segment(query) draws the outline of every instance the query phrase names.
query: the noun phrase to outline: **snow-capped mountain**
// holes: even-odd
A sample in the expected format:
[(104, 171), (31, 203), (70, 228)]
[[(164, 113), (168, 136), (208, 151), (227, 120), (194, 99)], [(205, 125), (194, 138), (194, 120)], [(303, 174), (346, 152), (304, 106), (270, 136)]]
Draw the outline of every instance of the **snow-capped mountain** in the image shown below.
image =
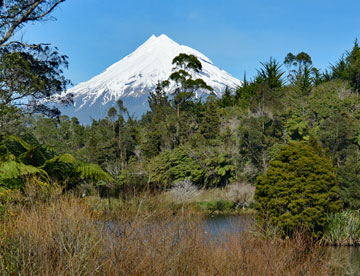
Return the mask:
[[(105, 71), (85, 82), (80, 83), (65, 92), (74, 94), (74, 103), (75, 113), (71, 114), (83, 119), (88, 120), (90, 116), (94, 118), (103, 117), (110, 106), (115, 105), (116, 100), (121, 98), (130, 112), (139, 115), (147, 109), (147, 97), (149, 92), (153, 90), (158, 82), (168, 79), (173, 67), (172, 62), (173, 58), (181, 53), (191, 54), (196, 56), (202, 62), (202, 72), (193, 75), (193, 78), (201, 78), (209, 85), (213, 88), (215, 93), (220, 97), (226, 86), (233, 89), (242, 84), (240, 81), (224, 71), (215, 66), (205, 55), (189, 47), (177, 43), (163, 34), (157, 37), (153, 35), (143, 44), (132, 53), (109, 67)], [(69, 108), (61, 110), (66, 114), (72, 111)], [(173, 86), (167, 90), (171, 93)]]

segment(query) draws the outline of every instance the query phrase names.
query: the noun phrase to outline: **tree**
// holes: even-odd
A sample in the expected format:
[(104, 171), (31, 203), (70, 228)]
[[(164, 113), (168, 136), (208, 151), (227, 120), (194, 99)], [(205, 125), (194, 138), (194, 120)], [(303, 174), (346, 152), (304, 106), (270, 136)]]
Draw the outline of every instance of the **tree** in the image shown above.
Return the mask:
[(176, 87), (173, 92), (174, 96), (173, 101), (176, 111), (177, 124), (176, 125), (176, 143), (179, 144), (183, 143), (187, 138), (193, 134), (194, 127), (198, 126), (197, 117), (193, 111), (196, 111), (196, 104), (201, 105), (200, 99), (195, 103), (193, 102), (196, 91), (202, 91), (206, 90), (210, 91), (214, 90), (209, 86), (201, 78), (193, 79), (193, 76), (202, 71), (202, 63), (193, 55), (181, 53), (173, 59), (172, 64), (174, 65), (173, 72), (169, 77), (169, 83), (174, 82), (176, 83)]
[(199, 127), (199, 130), (202, 135), (208, 140), (216, 138), (219, 135), (220, 131), (220, 119), (218, 113), (217, 106), (215, 100), (213, 96), (209, 96), (207, 100), (205, 105), (205, 109), (201, 114), (201, 123)]
[(149, 184), (154, 189), (161, 189), (168, 188), (172, 183), (189, 178), (197, 187), (204, 188), (223, 187), (228, 184), (234, 175), (235, 167), (233, 164), (233, 159), (231, 155), (221, 152), (216, 152), (206, 146), (199, 148), (193, 149), (188, 145), (182, 145), (171, 150), (164, 151), (157, 156), (151, 159), (147, 165), (150, 172), (149, 177)]
[(276, 60), (271, 57), (269, 61), (265, 63), (261, 62), (262, 68), (259, 70), (257, 70), (257, 76), (256, 81), (266, 83), (270, 89), (279, 88), (281, 88), (283, 84), (283, 76), (284, 72), (281, 70), (281, 66)]
[(283, 72), (280, 64), (274, 59), (271, 56), (268, 62), (260, 62), (261, 68), (257, 70), (257, 74), (254, 80), (248, 82), (246, 79), (246, 75), (244, 75), (243, 85), (236, 90), (235, 97), (239, 105), (246, 109), (250, 107), (253, 111), (264, 114), (266, 110), (274, 106), (278, 109), (281, 104), (279, 101), (280, 94), (282, 93), (283, 81)]
[(174, 65), (173, 72), (170, 76), (168, 80), (175, 81), (178, 86), (175, 91), (174, 101), (177, 107), (177, 117), (180, 118), (180, 108), (185, 105), (194, 98), (194, 92), (200, 89), (204, 90), (208, 90), (212, 91), (213, 89), (209, 86), (201, 79), (193, 79), (191, 74), (201, 72), (202, 68), (201, 62), (193, 55), (189, 55), (182, 53), (173, 59), (172, 64)]
[(354, 42), (354, 46), (350, 52), (346, 52), (335, 64), (330, 66), (332, 72), (330, 77), (333, 79), (339, 79), (348, 80), (354, 92), (358, 95), (360, 88), (360, 48), (357, 38)]
[(110, 107), (107, 113), (107, 115), (110, 119), (112, 122), (113, 123), (114, 123), (116, 115), (117, 115), (117, 111), (115, 107)]
[[(251, 164), (260, 171), (263, 172), (267, 170), (270, 157), (269, 151), (275, 144), (283, 142), (281, 140), (283, 134), (281, 130), (282, 128), (281, 122), (278, 117), (272, 118), (265, 116), (250, 116), (243, 119), (238, 130), (239, 144), (239, 151), (242, 157), (244, 166)], [(255, 179), (248, 179), (253, 181)]]
[(356, 39), (352, 50), (347, 57), (347, 61), (349, 65), (350, 77), (350, 83), (354, 90), (357, 95), (358, 95), (360, 88), (360, 48), (358, 42), (358, 40)]
[[(28, 113), (40, 112), (52, 116), (60, 114), (57, 108), (47, 106), (46, 101), (53, 100), (55, 95), (65, 90), (66, 86), (69, 82), (63, 75), (63, 68), (67, 68), (67, 57), (59, 54), (56, 48), (52, 49), (48, 45), (43, 43), (37, 44), (29, 44), (15, 39), (15, 34), (27, 24), (49, 19), (49, 14), (61, 3), (66, 0), (5, 0), (1, 2), (0, 11), (0, 117), (5, 115), (15, 108), (19, 108)], [(59, 101), (63, 103), (68, 103), (72, 101), (70, 96)]]
[(151, 112), (153, 116), (162, 113), (166, 112), (169, 107), (170, 107), (170, 103), (164, 89), (169, 85), (169, 81), (165, 80), (166, 81), (160, 82), (158, 83), (154, 91), (149, 92), (148, 102)]
[(39, 21), (43, 21), (49, 19), (49, 14), (60, 4), (66, 0), (2, 0), (0, 3), (0, 47), (4, 47), (15, 44), (22, 45), (26, 47), (35, 48), (39, 47), (41, 44), (27, 44), (21, 41), (13, 39), (15, 34), (27, 24), (32, 23)]
[(343, 164), (338, 170), (338, 174), (340, 190), (341, 199), (343, 200), (345, 208), (349, 208), (357, 211), (360, 207), (360, 162), (359, 157), (360, 159), (360, 153), (355, 145), (351, 150)]
[(327, 222), (327, 214), (339, 211), (342, 207), (342, 203), (339, 199), (336, 172), (331, 160), (324, 155), (316, 144), (309, 142), (298, 142), (284, 146), (274, 160), (270, 164), (269, 168), (265, 174), (257, 179), (256, 185), (255, 198), (258, 212), (257, 219), (265, 225), (268, 224), (279, 227), (283, 231), (284, 235), (291, 235), (297, 229), (304, 229), (316, 236), (321, 235)]
[(328, 118), (320, 123), (318, 131), (318, 136), (324, 146), (330, 150), (338, 163), (341, 161), (341, 157), (339, 153), (353, 143), (353, 141), (355, 138), (355, 128), (351, 119), (347, 114), (335, 113)]
[(165, 89), (169, 84), (168, 80), (158, 83), (154, 91), (150, 92), (148, 99), (150, 110), (145, 117), (148, 121), (146, 128), (145, 139), (142, 145), (142, 153), (148, 158), (155, 156), (164, 150), (172, 149), (175, 143), (174, 140), (176, 129), (176, 120), (173, 108), (170, 103), (167, 95)]
[(247, 81), (245, 72), (244, 75), (243, 85), (238, 87), (235, 92), (235, 96), (234, 96), (237, 103), (239, 105), (245, 109), (247, 109), (248, 108), (253, 97), (256, 93), (256, 91), (258, 87), (258, 83), (257, 83), (253, 81)]
[(320, 82), (320, 74), (319, 70), (312, 65), (312, 61), (310, 55), (305, 52), (299, 52), (296, 56), (290, 52), (287, 55), (284, 60), (284, 64), (288, 67), (289, 72), (288, 77), (289, 82), (293, 85), (299, 87), (303, 96), (308, 95), (312, 87)]
[(223, 108), (229, 107), (234, 105), (234, 98), (235, 98), (233, 94), (231, 93), (233, 92), (227, 85), (222, 96), (218, 101), (218, 105)]
[(117, 106), (119, 111), (118, 116), (117, 122), (117, 126), (118, 142), (117, 140), (118, 148), (118, 155), (121, 163), (122, 169), (124, 166), (124, 164), (126, 160), (126, 146), (124, 136), (125, 136), (124, 129), (125, 120), (124, 115), (126, 112), (129, 118), (129, 115), (127, 109), (124, 105), (122, 100), (121, 99), (117, 100)]

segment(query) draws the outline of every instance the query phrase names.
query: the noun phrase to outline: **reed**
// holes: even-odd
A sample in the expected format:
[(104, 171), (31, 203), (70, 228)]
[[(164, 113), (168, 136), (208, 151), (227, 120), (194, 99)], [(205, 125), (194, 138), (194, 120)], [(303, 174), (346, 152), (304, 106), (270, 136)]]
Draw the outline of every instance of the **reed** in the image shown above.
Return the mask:
[(322, 242), (328, 245), (343, 246), (355, 246), (360, 244), (360, 216), (359, 211), (346, 210), (339, 213), (329, 214), (328, 219), (328, 225), (323, 237)]
[(7, 214), (3, 217), (0, 230), (0, 275), (200, 275), (321, 275), (341, 275), (339, 270), (334, 269), (330, 264), (330, 257), (316, 246), (310, 246), (300, 235), (293, 239), (285, 241), (255, 237), (251, 234), (230, 234), (220, 239), (212, 239), (204, 230), (204, 225), (201, 217), (193, 216), (186, 213), (156, 217), (144, 212), (121, 216), (124, 211), (116, 211), (112, 221), (107, 220), (82, 199), (67, 196), (63, 196), (48, 202), (38, 203), (21, 210), (16, 214)]

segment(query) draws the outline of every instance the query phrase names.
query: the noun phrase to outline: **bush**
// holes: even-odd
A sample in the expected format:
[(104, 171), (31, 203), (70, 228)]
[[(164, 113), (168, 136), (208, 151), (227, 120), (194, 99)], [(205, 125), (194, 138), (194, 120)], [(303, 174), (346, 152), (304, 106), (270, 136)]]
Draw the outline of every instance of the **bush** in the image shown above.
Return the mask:
[(185, 203), (190, 201), (200, 194), (200, 192), (196, 186), (192, 183), (190, 179), (187, 178), (183, 180), (176, 182), (171, 189), (170, 192), (173, 196), (176, 201), (176, 202), (184, 204)]
[(351, 154), (349, 154), (343, 164), (338, 170), (338, 177), (340, 189), (340, 196), (344, 203), (344, 207), (355, 210), (360, 209), (360, 164), (359, 159), (360, 161), (360, 155), (356, 146), (355, 149), (351, 148), (349, 150)]
[(264, 176), (258, 177), (256, 184), (255, 199), (257, 201), (258, 219), (263, 225), (269, 224), (278, 227), (282, 230), (284, 235), (291, 235), (297, 228), (311, 232), (313, 236), (321, 236), (327, 223), (327, 214), (339, 211), (342, 207), (342, 203), (339, 199), (338, 194), (338, 187), (335, 170), (330, 160), (308, 142), (301, 142), (299, 143), (292, 143), (283, 147), (275, 159), (271, 162), (268, 170)]
[(153, 189), (164, 189), (169, 188), (171, 183), (183, 180), (189, 178), (193, 184), (200, 188), (206, 187), (204, 188), (222, 187), (226, 186), (234, 176), (235, 168), (232, 156), (224, 153), (214, 151), (210, 151), (205, 147), (196, 149), (192, 149), (189, 145), (183, 145), (174, 149), (165, 151), (161, 153), (150, 161), (148, 165), (148, 171), (150, 171), (149, 182)]
[(210, 214), (211, 214), (217, 211), (219, 212), (230, 211), (228, 210), (233, 210), (235, 209), (235, 205), (233, 202), (224, 200), (220, 199), (222, 200), (210, 201), (203, 201), (198, 203), (198, 205), (203, 211), (210, 212)]
[(322, 239), (323, 242), (330, 245), (349, 246), (360, 245), (360, 216), (359, 211), (347, 210), (340, 213), (330, 214), (328, 216), (328, 225)]

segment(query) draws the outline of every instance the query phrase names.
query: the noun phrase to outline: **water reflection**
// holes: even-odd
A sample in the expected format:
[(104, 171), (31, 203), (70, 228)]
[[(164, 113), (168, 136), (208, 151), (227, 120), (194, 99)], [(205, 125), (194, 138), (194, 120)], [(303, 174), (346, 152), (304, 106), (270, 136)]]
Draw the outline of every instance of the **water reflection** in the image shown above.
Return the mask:
[(331, 263), (333, 267), (345, 269), (344, 270), (346, 274), (344, 275), (355, 276), (360, 275), (360, 248), (358, 247), (325, 247), (324, 250), (332, 256)]
[(204, 222), (204, 229), (205, 233), (209, 235), (212, 239), (216, 239), (218, 240), (226, 238), (227, 234), (241, 234), (250, 229), (254, 221), (254, 217), (251, 215), (232, 216), (220, 215), (212, 216), (206, 218)]

